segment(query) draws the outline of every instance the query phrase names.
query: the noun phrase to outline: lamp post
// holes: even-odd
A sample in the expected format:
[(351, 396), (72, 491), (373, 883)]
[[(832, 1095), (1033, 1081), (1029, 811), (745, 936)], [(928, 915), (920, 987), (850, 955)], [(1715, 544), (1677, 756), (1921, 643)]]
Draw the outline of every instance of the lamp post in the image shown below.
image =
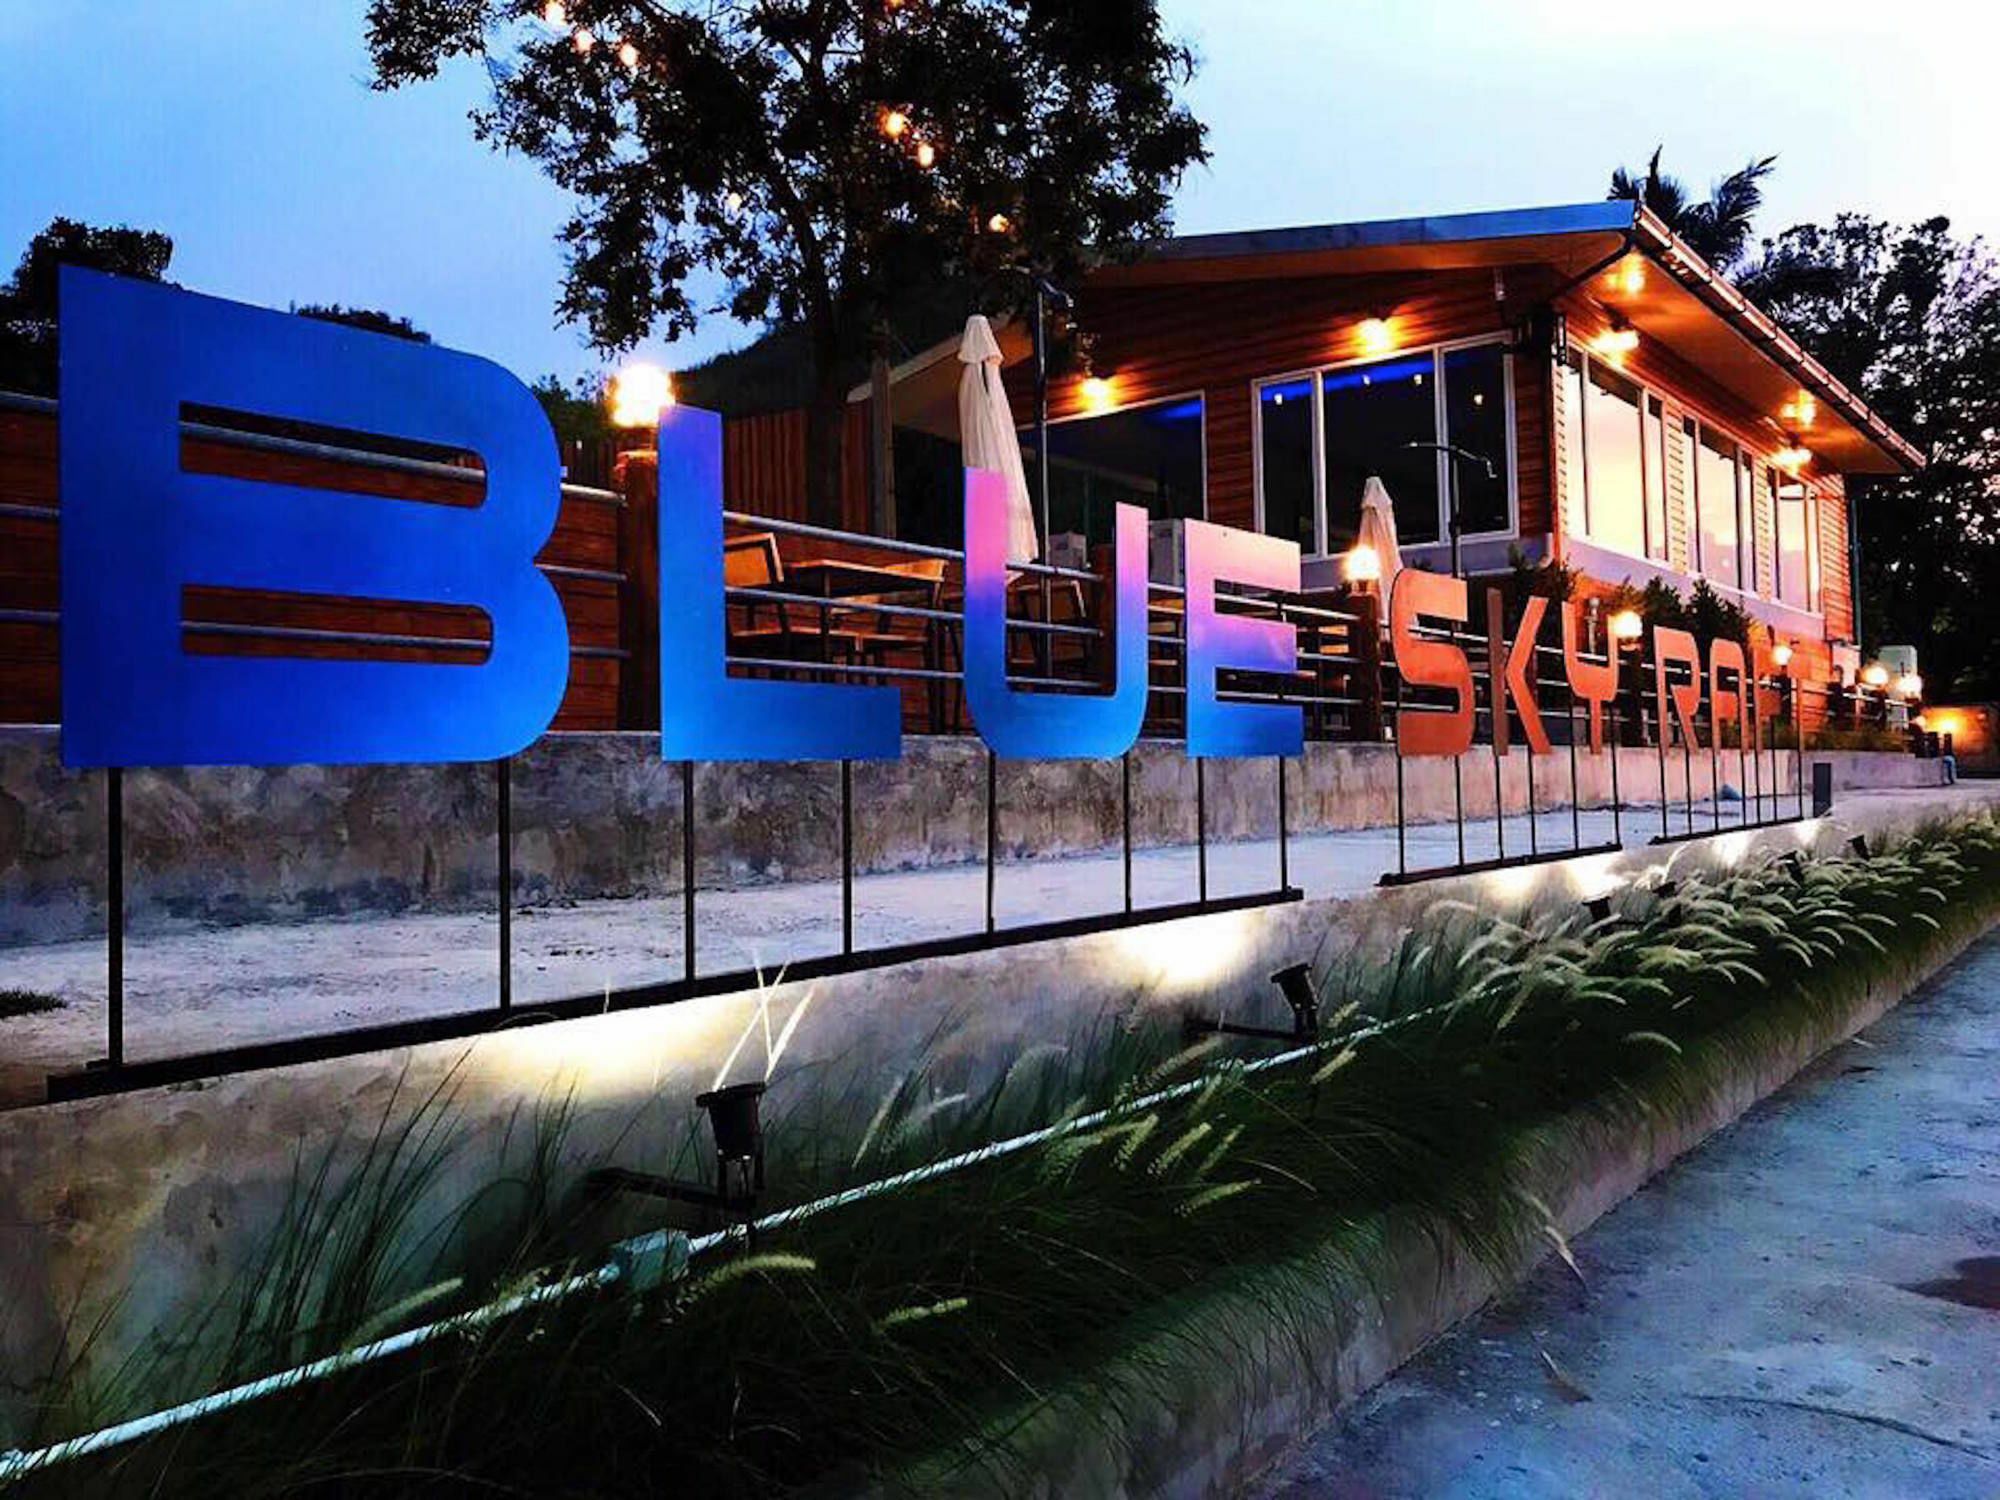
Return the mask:
[(1455, 578), (1462, 577), (1461, 552), (1462, 519), (1459, 501), (1458, 465), (1461, 461), (1481, 464), (1489, 481), (1498, 479), (1497, 469), (1491, 459), (1482, 454), (1453, 444), (1416, 441), (1405, 444), (1405, 448), (1443, 453), (1451, 459), (1447, 485), (1449, 542), (1451, 575)]

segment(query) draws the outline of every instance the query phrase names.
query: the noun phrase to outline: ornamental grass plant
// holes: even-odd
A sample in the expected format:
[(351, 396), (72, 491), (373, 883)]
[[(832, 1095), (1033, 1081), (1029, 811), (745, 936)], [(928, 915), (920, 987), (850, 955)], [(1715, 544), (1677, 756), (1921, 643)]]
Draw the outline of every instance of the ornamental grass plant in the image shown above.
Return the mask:
[[(1631, 1133), (1699, 1117), (1728, 1082), (1828, 1044), (1878, 985), (1901, 983), (2000, 912), (2000, 825), (1985, 817), (1925, 829), (1869, 856), (1694, 868), (1621, 890), (1602, 917), (1569, 903), (1509, 916), (1440, 901), (1383, 964), (1335, 963), (1322, 976), (1322, 1036), (1287, 1054), (1107, 1030), (1096, 1050), (1027, 1057), (983, 1096), (942, 1101), (915, 1077), (898, 1081), (839, 1150), (785, 1158), (814, 1189), (876, 1178), (918, 1161), (1055, 1122), (1039, 1143), (729, 1243), (642, 1295), (612, 1287), (452, 1334), (421, 1349), (28, 1478), (24, 1493), (170, 1496), (348, 1494), (767, 1494), (824, 1486), (1007, 1487), (1038, 1423), (1130, 1431), (1130, 1407), (1169, 1395), (1190, 1367), (1238, 1365), (1307, 1339), (1327, 1305), (1384, 1297), (1389, 1216), (1507, 1276), (1534, 1244), (1566, 1249), (1528, 1167), (1547, 1168), (1551, 1124), (1582, 1119)], [(525, 1208), (485, 1234), (483, 1270), (453, 1269), (409, 1293), (412, 1264), (443, 1251), (409, 1232), (409, 1205), (449, 1140), (449, 1101), (434, 1101), (338, 1184), (307, 1174), (284, 1233), (230, 1309), (229, 1378), (353, 1343), (597, 1261), (548, 1259), (572, 1239), (556, 1184), (565, 1121), (559, 1109), (534, 1120), (542, 1181), (506, 1189)], [(58, 1371), (39, 1441), (63, 1437), (87, 1415), (178, 1397), (160, 1365), (119, 1371), (115, 1400)], [(1194, 1315), (1223, 1295), (1237, 1299), (1232, 1332)], [(1128, 1358), (1138, 1348), (1174, 1351), (1149, 1367)]]

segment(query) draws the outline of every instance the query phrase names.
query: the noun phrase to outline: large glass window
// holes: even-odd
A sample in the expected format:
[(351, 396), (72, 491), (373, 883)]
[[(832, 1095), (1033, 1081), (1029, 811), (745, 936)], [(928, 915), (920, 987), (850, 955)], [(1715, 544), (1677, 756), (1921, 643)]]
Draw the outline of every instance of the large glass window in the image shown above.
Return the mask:
[[(1203, 401), (1200, 397), (1128, 408), (1053, 424), (1050, 428), (1050, 531), (1082, 533), (1093, 545), (1113, 540), (1115, 506), (1120, 503), (1143, 506), (1153, 519), (1200, 518), (1203, 514)], [(1035, 460), (1033, 428), (1022, 432), (1024, 459), (1032, 475)]]
[(1511, 530), (1509, 498), (1508, 413), (1505, 352), (1495, 343), (1448, 350), (1442, 359), (1448, 442), (1472, 456), (1455, 463), (1462, 533), (1472, 535)]
[(1699, 544), (1698, 567), (1712, 583), (1740, 587), (1738, 514), (1739, 502), (1739, 468), (1735, 444), (1724, 435), (1703, 426), (1697, 451), (1696, 509)]
[[(1512, 531), (1511, 397), (1506, 353), (1498, 343), (1416, 353), (1265, 383), (1257, 388), (1260, 515), (1266, 533), (1296, 540), (1309, 551), (1340, 552), (1351, 546), (1357, 533), (1361, 500), (1370, 478), (1380, 479), (1392, 500), (1401, 544), (1437, 544), (1447, 539), (1447, 485), (1451, 471), (1439, 445), (1451, 443), (1467, 453), (1456, 465), (1461, 528), (1467, 536)], [(1318, 399), (1319, 431), (1313, 431), (1314, 397)]]
[(1658, 397), (1647, 397), (1643, 438), (1643, 451), (1646, 500), (1646, 557), (1664, 562), (1669, 557), (1669, 543), (1666, 494), (1666, 432), (1663, 403)]
[(1588, 538), (1596, 543), (1634, 556), (1644, 555), (1646, 548), (1645, 494), (1642, 467), (1641, 395), (1636, 385), (1593, 361), (1585, 388)]
[(1797, 609), (1819, 610), (1814, 501), (1808, 486), (1797, 480), (1778, 481), (1774, 472), (1777, 590), (1780, 601)]
[(1433, 356), (1426, 353), (1333, 370), (1322, 377), (1322, 394), (1329, 549), (1342, 550), (1355, 538), (1363, 489), (1371, 476), (1381, 478), (1393, 502), (1399, 544), (1441, 541), (1437, 453), (1432, 447), (1412, 448), (1410, 444), (1435, 444), (1438, 440)]
[(1313, 405), (1315, 381), (1311, 376), (1264, 385), (1259, 392), (1259, 434), (1263, 528), (1266, 533), (1297, 542), (1307, 555), (1318, 553), (1313, 474)]

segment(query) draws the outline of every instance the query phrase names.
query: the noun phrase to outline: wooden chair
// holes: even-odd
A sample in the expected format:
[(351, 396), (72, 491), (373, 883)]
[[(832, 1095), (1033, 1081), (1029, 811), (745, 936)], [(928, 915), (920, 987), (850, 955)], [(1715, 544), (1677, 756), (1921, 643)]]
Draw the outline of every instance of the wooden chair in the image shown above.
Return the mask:
[[(780, 600), (767, 602), (733, 599), (726, 613), (730, 655), (777, 658), (807, 666), (816, 660), (854, 661), (861, 653), (861, 633), (830, 622), (823, 630), (816, 609)], [(786, 581), (783, 559), (774, 533), (750, 532), (724, 538), (724, 582), (727, 587), (745, 589), (782, 589)]]

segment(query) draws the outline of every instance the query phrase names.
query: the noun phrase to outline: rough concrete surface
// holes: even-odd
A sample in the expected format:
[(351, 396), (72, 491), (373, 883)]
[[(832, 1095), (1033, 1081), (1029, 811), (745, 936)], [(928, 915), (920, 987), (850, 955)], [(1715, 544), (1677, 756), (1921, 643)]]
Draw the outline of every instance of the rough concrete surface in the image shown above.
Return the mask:
[[(497, 1002), (498, 918), (491, 912), (345, 916), (305, 922), (194, 925), (130, 937), (125, 954), (125, 1041), (127, 1058), (139, 1060), (486, 1007)], [(518, 908), (511, 931), (516, 1004), (586, 995), (679, 977), (683, 969), (683, 898), (674, 895), (558, 902)], [(0, 950), (0, 987), (60, 997), (63, 1009), (0, 1021), (0, 1107), (40, 1099), (44, 1077), (105, 1054), (105, 943), (93, 938)], [(700, 973), (780, 972), (786, 963), (839, 952), (842, 916), (838, 881), (814, 880), (703, 892), (698, 895), (697, 957)], [(866, 949), (978, 932), (984, 924), (985, 866), (965, 864), (856, 879), (856, 947)], [(1291, 837), (1288, 878), (1311, 899), (1361, 896), (1401, 860), (1412, 870), (1453, 863), (1459, 852), (1454, 826), (1412, 827), (1400, 855), (1394, 827)], [(1118, 911), (1123, 905), (1123, 860), (1114, 854), (1005, 862), (997, 875), (996, 917), (1002, 928)], [(1908, 821), (1919, 813), (2000, 801), (2000, 783), (1977, 783), (1949, 789), (1853, 792), (1838, 803), (1840, 819)], [(1206, 853), (1208, 893), (1219, 897), (1274, 891), (1280, 880), (1275, 837), (1212, 844)], [(1193, 902), (1201, 891), (1200, 853), (1185, 844), (1141, 851), (1133, 859), (1134, 903), (1139, 908)], [(1536, 818), (1535, 845), (1544, 850), (1611, 843), (1615, 824), (1609, 811), (1561, 809)], [(1663, 827), (1658, 805), (1628, 808), (1615, 830), (1630, 848), (1641, 847)], [(1713, 804), (1671, 807), (1666, 823), (1674, 832), (1718, 826)], [(1495, 824), (1467, 824), (1465, 856), (1476, 861), (1499, 851)], [(1529, 821), (1517, 816), (1507, 822), (1506, 848), (1517, 853), (1530, 847)], [(1531, 866), (1508, 877), (1525, 891), (1539, 876)], [(1723, 804), (1720, 827), (1744, 815), (1741, 804)]]
[(1488, 1500), (1583, 1496), (1990, 1496), (2000, 1493), (2000, 981), (2000, 934), (1983, 940), (1943, 976), (1615, 1209), (1572, 1245), (1582, 1279), (1551, 1257), (1514, 1293), (1439, 1342), (1311, 1441), (1265, 1485), (1265, 1500), (1414, 1496)]

